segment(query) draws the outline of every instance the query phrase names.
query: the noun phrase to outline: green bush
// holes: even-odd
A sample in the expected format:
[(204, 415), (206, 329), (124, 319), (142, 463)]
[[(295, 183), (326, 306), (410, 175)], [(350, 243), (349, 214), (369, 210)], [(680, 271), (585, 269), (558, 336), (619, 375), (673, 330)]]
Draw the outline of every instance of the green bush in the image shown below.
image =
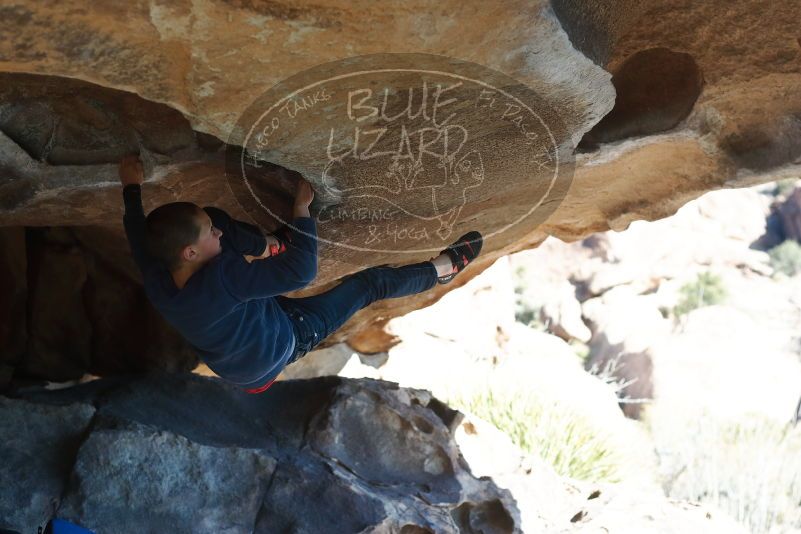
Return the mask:
[(574, 339), (570, 339), (568, 343), (581, 362), (583, 367), (586, 366), (588, 360), (591, 352), (590, 346), (584, 342)]
[(526, 271), (525, 267), (521, 265), (516, 268), (513, 279), (514, 280), (515, 302), (515, 320), (537, 330), (545, 331), (547, 327), (540, 319), (541, 313), (541, 303), (534, 302), (530, 294), (528, 294), (528, 283), (526, 277)]
[(552, 465), (558, 474), (582, 480), (617, 482), (621, 479), (622, 460), (603, 436), (581, 416), (553, 402), (549, 402), (529, 392), (507, 391), (499, 392), (487, 387), (468, 396), (460, 395), (447, 399), (448, 403), (455, 408), (471, 413), (492, 424), (511, 438), (513, 442), (525, 452), (535, 454)]
[(705, 306), (718, 304), (725, 300), (727, 293), (723, 283), (720, 277), (710, 272), (704, 272), (699, 274), (695, 280), (686, 284), (680, 288), (680, 300), (673, 310), (674, 315), (678, 317), (686, 314), (695, 309)]
[(776, 182), (773, 194), (776, 196), (787, 197), (791, 193), (792, 193), (798, 183), (798, 178), (787, 178)]
[(522, 299), (518, 299), (515, 308), (515, 320), (528, 326), (534, 329), (543, 331), (546, 329), (546, 325), (540, 320), (540, 307), (533, 306), (529, 303)]
[(665, 424), (655, 420), (652, 430), (667, 494), (670, 498), (710, 504), (720, 508), (756, 534), (794, 532), (801, 526), (801, 429), (795, 428), (758, 416), (732, 421), (706, 416)]
[(775, 272), (780, 272), (788, 276), (794, 276), (801, 271), (801, 245), (794, 240), (789, 239), (777, 246), (769, 250), (770, 262)]

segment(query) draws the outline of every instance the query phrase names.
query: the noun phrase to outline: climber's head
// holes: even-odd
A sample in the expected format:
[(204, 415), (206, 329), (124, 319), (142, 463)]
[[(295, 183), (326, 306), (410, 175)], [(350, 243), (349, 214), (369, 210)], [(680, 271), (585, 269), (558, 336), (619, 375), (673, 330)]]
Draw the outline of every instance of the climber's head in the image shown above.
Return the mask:
[(220, 238), (223, 232), (212, 225), (211, 219), (205, 211), (195, 204), (187, 202), (173, 202), (158, 207), (149, 213), (146, 219), (148, 249), (151, 255), (162, 260), (172, 272), (187, 263), (196, 263), (203, 264), (221, 252)]

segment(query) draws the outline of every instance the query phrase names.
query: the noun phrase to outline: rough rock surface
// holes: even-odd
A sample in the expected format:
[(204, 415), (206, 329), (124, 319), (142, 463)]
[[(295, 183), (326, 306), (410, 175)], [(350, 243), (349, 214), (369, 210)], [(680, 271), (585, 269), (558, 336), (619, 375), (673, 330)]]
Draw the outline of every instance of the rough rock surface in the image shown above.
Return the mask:
[[(580, 146), (570, 189), (552, 198), (555, 211), (544, 224), (526, 226), (488, 238), (481, 258), (460, 281), (399, 302), (379, 303), (358, 314), (325, 344), (346, 340), (363, 352), (385, 351), (395, 340), (381, 330), (389, 318), (432, 303), (502, 255), (541, 244), (549, 234), (571, 242), (606, 229), (622, 230), (636, 219), (654, 220), (674, 213), (681, 205), (711, 189), (744, 186), (799, 172), (801, 153), (801, 48), (796, 22), (801, 16), (798, 2), (712, 1), (690, 6), (684, 1), (518, 1), (502, 6), (455, 2), (433, 4), (426, 0), (409, 3), (327, 2), (322, 5), (303, 1), (268, 3), (207, 1), (120, 5), (112, 2), (43, 4), (19, 0), (3, 4), (0, 14), (12, 32), (0, 32), (0, 226), (96, 226), (116, 237), (92, 242), (96, 252), (136, 281), (137, 276), (121, 242), (121, 201), (114, 162), (126, 151), (141, 150), (146, 166), (145, 210), (175, 199), (218, 205), (240, 219), (249, 220), (225, 180), (224, 145), (242, 112), (266, 89), (302, 70), (346, 57), (379, 53), (428, 53), (474, 62), (510, 76), (540, 94), (538, 113), (559, 118), (558, 144)], [(467, 204), (455, 222), (456, 231), (476, 227), (487, 236), (502, 227), (506, 211), (535, 201), (520, 185), (528, 177), (513, 169), (495, 182), (491, 198)], [(74, 334), (77, 354), (53, 372), (62, 377), (91, 362), (90, 347), (113, 336), (99, 327), (89, 335), (79, 313), (65, 328)], [(323, 291), (354, 269), (353, 254), (322, 246), (318, 281), (300, 295)], [(308, 145), (277, 154), (271, 163), (305, 174), (320, 192), (324, 181)], [(36, 291), (29, 280), (15, 285), (14, 298), (0, 310), (36, 333), (47, 309), (31, 313), (21, 292)], [(70, 281), (58, 302), (75, 307), (91, 276), (76, 257), (65, 257)], [(264, 169), (277, 213), (288, 212), (291, 175), (274, 166)], [(356, 255), (360, 265), (418, 261), (433, 253), (394, 254), (371, 252)], [(3, 369), (20, 369), (20, 344), (34, 343), (0, 331), (0, 340), (13, 347)], [(321, 231), (322, 239), (358, 236), (365, 228), (345, 223)], [(464, 124), (480, 128), (486, 116), (477, 110), (462, 117)], [(39, 377), (49, 370), (31, 363), (25, 373)], [(425, 244), (435, 249), (443, 243), (433, 238)], [(19, 272), (19, 262), (1, 266)], [(126, 301), (142, 299), (133, 289)], [(520, 163), (509, 157), (508, 169)], [(35, 350), (45, 351), (52, 338)]]
[(520, 532), (520, 514), (508, 491), (498, 488), (491, 480), (474, 478), (454, 442), (452, 413), (426, 391), (402, 388), (390, 382), (333, 378), (280, 382), (266, 395), (254, 396), (238, 392), (217, 380), (192, 376), (167, 375), (140, 379), (97, 380), (78, 387), (53, 391), (27, 390), (26, 400), (0, 398), (4, 436), (18, 436), (2, 445), (4, 462), (0, 472), (4, 489), (0, 498), (0, 527), (29, 532), (55, 514), (99, 532), (360, 532)]
[(0, 435), (4, 436), (0, 449), (4, 464), (0, 470), (0, 484), (4, 488), (0, 495), (0, 527), (15, 527), (22, 531), (34, 531), (37, 525), (43, 525), (53, 514), (67, 486), (69, 474), (75, 461), (76, 454), (95, 414), (95, 409), (89, 404), (73, 404), (65, 406), (43, 405), (0, 397)]
[(133, 284), (134, 267), (126, 243), (103, 227), (13, 227), (0, 230), (0, 268), (6, 297), (0, 299), (0, 363), (7, 370), (5, 380), (0, 379), (0, 387), (19, 382), (20, 377), (58, 381), (78, 380), (86, 373), (98, 375), (154, 370), (189, 371), (197, 365), (198, 358), (183, 339), (149, 304), (140, 286)]

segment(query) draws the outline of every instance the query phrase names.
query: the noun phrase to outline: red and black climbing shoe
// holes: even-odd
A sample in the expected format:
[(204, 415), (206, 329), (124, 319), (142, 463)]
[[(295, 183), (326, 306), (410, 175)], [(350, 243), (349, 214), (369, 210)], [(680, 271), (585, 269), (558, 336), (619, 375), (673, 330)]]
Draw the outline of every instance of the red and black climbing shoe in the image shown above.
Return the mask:
[(462, 236), (455, 242), (441, 252), (449, 256), (453, 265), (453, 270), (450, 274), (442, 276), (438, 278), (438, 283), (443, 284), (448, 283), (471, 262), (478, 256), (482, 248), (483, 240), (481, 234), (477, 231), (470, 231)]
[(278, 246), (274, 244), (270, 245), (270, 256), (273, 256), (282, 253), (286, 251), (287, 245), (292, 242), (292, 230), (285, 224), (271, 233), (279, 242)]

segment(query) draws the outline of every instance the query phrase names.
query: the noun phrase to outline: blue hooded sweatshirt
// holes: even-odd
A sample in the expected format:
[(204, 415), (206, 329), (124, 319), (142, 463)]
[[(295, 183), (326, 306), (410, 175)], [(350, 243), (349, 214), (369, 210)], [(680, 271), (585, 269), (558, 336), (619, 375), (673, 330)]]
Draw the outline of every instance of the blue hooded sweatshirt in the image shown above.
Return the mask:
[(149, 255), (146, 248), (145, 219), (141, 201), (141, 186), (133, 184), (123, 187), (125, 210), (123, 222), (133, 257), (142, 274), (145, 293), (153, 305), (163, 316), (197, 351), (200, 357), (218, 376), (245, 389), (258, 388), (277, 376), (293, 354), (295, 339), (291, 321), (274, 297), (283, 293), (303, 288), (315, 278), (317, 270), (317, 237), (315, 221), (310, 217), (297, 217), (292, 220), (292, 241), (282, 254), (249, 263), (244, 259), (243, 254), (257, 256), (263, 253), (267, 245), (266, 239), (255, 226), (232, 219), (225, 211), (212, 207), (204, 207), (214, 226), (222, 230), (221, 252), (193, 274), (182, 288), (178, 289), (165, 263)]

